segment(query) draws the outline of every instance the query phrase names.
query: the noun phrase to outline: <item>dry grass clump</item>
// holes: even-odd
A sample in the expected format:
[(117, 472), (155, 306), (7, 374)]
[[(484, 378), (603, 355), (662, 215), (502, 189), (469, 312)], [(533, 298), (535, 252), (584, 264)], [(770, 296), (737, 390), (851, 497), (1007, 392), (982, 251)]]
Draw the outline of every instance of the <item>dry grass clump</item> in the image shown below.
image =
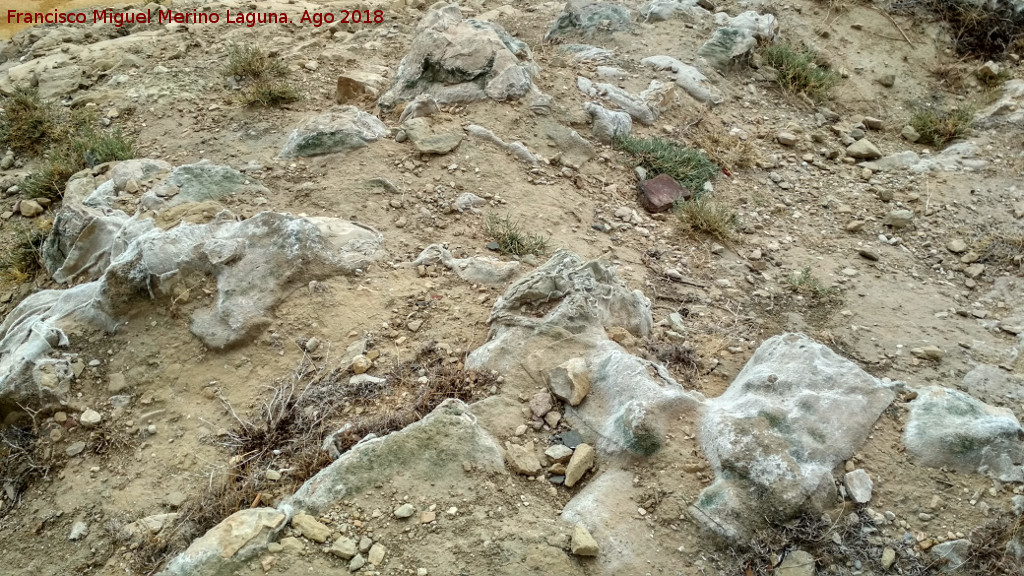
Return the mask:
[(728, 171), (733, 171), (754, 166), (757, 154), (756, 149), (750, 140), (743, 140), (729, 133), (723, 122), (713, 114), (702, 114), (691, 123), (681, 130), (680, 136), (697, 148), (701, 150), (715, 163)]
[(835, 295), (839, 292), (834, 288), (826, 287), (813, 273), (810, 266), (803, 268), (799, 273), (787, 278), (787, 283), (793, 291), (802, 295), (818, 299), (825, 299)]
[(920, 136), (919, 143), (938, 147), (942, 147), (956, 139), (965, 136), (970, 132), (974, 116), (974, 109), (970, 107), (955, 108), (947, 110), (939, 110), (928, 107), (920, 106), (915, 109), (909, 123)]
[(14, 245), (9, 247), (0, 257), (0, 284), (5, 283), (18, 284), (26, 281), (34, 277), (36, 273), (42, 269), (42, 246), (48, 234), (51, 222), (45, 220), (43, 225), (31, 224), (27, 227), (22, 227), (14, 233), (15, 239)]
[(254, 44), (243, 45), (239, 44), (230, 44), (228, 51), (228, 62), (225, 68), (225, 73), (249, 84), (242, 89), (241, 98), (243, 105), (253, 107), (277, 107), (298, 100), (300, 96), (298, 91), (284, 79), (288, 69), (278, 59), (267, 54), (258, 46)]
[(726, 205), (714, 202), (704, 197), (696, 197), (690, 200), (677, 203), (676, 211), (681, 227), (686, 233), (697, 236), (708, 236), (725, 243), (735, 240), (735, 231), (737, 227), (737, 218), (734, 212)]
[(280, 77), (286, 74), (286, 67), (278, 60), (268, 55), (258, 46), (254, 44), (245, 45), (233, 43), (228, 47), (228, 62), (225, 68), (226, 73), (244, 80), (254, 80), (264, 78)]
[(996, 264), (1024, 266), (1024, 234), (1018, 235), (996, 233), (987, 235), (975, 244), (973, 251), (981, 255), (979, 262)]

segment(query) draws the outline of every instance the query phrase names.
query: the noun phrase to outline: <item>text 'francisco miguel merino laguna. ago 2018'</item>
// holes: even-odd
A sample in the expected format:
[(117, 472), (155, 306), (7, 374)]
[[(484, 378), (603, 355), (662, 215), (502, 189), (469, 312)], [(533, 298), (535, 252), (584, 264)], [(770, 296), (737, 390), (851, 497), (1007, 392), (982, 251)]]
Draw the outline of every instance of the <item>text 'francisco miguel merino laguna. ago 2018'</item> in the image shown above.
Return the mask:
[(317, 27), (334, 22), (364, 24), (379, 24), (384, 22), (384, 10), (341, 10), (336, 13), (304, 10), (302, 15), (291, 18), (285, 12), (241, 12), (228, 10), (223, 13), (212, 11), (138, 10), (119, 11), (110, 9), (72, 12), (21, 12), (13, 9), (7, 11), (7, 23), (12, 24), (88, 24), (105, 23), (120, 27), (129, 24), (230, 24), (251, 27), (262, 24), (288, 24), (294, 20), (300, 24), (310, 24)]

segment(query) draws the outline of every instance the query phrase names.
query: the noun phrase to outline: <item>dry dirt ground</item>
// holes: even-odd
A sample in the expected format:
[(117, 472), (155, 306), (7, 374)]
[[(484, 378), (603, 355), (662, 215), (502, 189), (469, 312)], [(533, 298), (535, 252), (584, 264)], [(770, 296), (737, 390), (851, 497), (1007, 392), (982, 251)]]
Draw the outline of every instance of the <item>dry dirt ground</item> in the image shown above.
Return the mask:
[[(431, 243), (447, 243), (451, 251), (486, 255), (485, 214), (509, 215), (550, 238), (550, 246), (616, 263), (625, 282), (653, 300), (656, 323), (675, 311), (684, 315), (694, 366), (669, 365), (677, 380), (712, 397), (722, 392), (761, 341), (784, 330), (804, 331), (874, 374), (918, 385), (956, 386), (977, 362), (996, 364), (1020, 375), (1015, 337), (997, 325), (1024, 310), (1019, 264), (992, 264), (970, 283), (944, 244), (953, 237), (972, 245), (993, 230), (1021, 230), (1020, 131), (978, 130), (970, 136), (990, 165), (977, 171), (865, 173), (859, 166), (819, 158), (817, 148), (839, 147), (837, 135), (816, 120), (816, 107), (780, 92), (753, 69), (740, 69), (716, 80), (727, 100), (715, 109), (680, 103), (637, 133), (685, 140), (695, 121), (719, 123), (751, 162), (715, 179), (713, 199), (733, 209), (743, 230), (727, 245), (681, 233), (673, 217), (649, 217), (636, 203), (634, 175), (621, 154), (606, 148), (569, 178), (552, 165), (531, 170), (496, 149), (467, 138), (451, 155), (427, 157), (392, 138), (342, 156), (283, 161), (275, 156), (294, 124), (333, 105), (335, 77), (346, 70), (397, 66), (425, 6), (374, 2), (388, 14), (384, 25), (360, 29), (196, 26), (184, 33), (158, 32), (141, 54), (147, 66), (127, 71), (131, 81), (96, 103), (100, 110), (119, 109), (114, 124), (137, 136), (142, 155), (178, 165), (208, 159), (240, 169), (253, 162), (263, 169), (249, 173), (271, 191), (265, 197), (231, 198), (224, 205), (243, 216), (264, 210), (352, 218), (384, 233), (385, 254), (361, 276), (294, 287), (264, 334), (230, 351), (210, 351), (188, 333), (188, 312), (207, 298), (200, 287), (184, 301), (143, 304), (118, 334), (72, 334), (73, 351), (86, 363), (64, 423), (42, 413), (37, 423), (55, 466), (13, 503), (5, 495), (0, 523), (3, 574), (125, 574), (143, 570), (116, 532), (125, 522), (176, 509), (227, 466), (230, 455), (217, 439), (236, 424), (218, 395), (244, 414), (252, 411), (306, 357), (300, 344), (314, 337), (324, 342), (314, 362), (329, 369), (350, 343), (369, 336), (380, 355), (370, 373), (382, 375), (430, 341), (445, 343), (454, 363), (487, 339), (486, 317), (500, 290), (469, 285), (447, 271), (400, 268)], [(459, 490), (439, 493), (428, 486), (400, 493), (384, 477), (376, 488), (328, 514), (326, 518), (388, 546), (381, 574), (612, 574), (613, 561), (579, 561), (560, 552), (569, 531), (557, 516), (575, 490), (515, 475), (500, 479), (468, 474)], [(810, 42), (847, 74), (827, 106), (841, 116), (836, 126), (850, 127), (867, 114), (884, 122), (870, 137), (885, 153), (924, 149), (899, 137), (914, 102), (956, 103), (991, 98), (981, 86), (949, 92), (928, 70), (956, 60), (935, 24), (898, 18), (902, 33), (884, 13), (856, 3), (841, 11), (809, 0), (772, 4), (784, 36)], [(694, 422), (678, 422), (661, 454), (631, 469), (633, 490), (603, 512), (629, 531), (629, 574), (730, 574), (729, 555), (713, 547), (685, 517), (685, 508), (714, 477), (694, 440)], [(909, 463), (899, 439), (907, 413), (898, 399), (855, 460), (875, 481), (874, 510), (893, 513), (892, 534), (939, 541), (970, 532), (1021, 489), (984, 478), (919, 467)], [(551, 117), (533, 115), (525, 103), (485, 102), (445, 109), (431, 121), (438, 131), (477, 123), (544, 156), (554, 155), (543, 125), (555, 120), (589, 135), (575, 76), (593, 76), (593, 65), (574, 65), (541, 38), (562, 4), (514, 2), (515, 16), (497, 20), (510, 32), (529, 44), (542, 71), (537, 86), (555, 99)], [(229, 42), (256, 43), (281, 57), (303, 99), (280, 109), (245, 109), (221, 71)], [(713, 22), (694, 26), (671, 20), (602, 38), (599, 44), (616, 52), (610, 63), (630, 73), (620, 84), (635, 94), (660, 75), (636, 64), (645, 56), (662, 53), (686, 60), (713, 30)], [(345, 564), (302, 538), (303, 551), (283, 550), (253, 562), (244, 574), (346, 574)], [(518, 407), (539, 386), (507, 380), (496, 392), (511, 408), (489, 422), (502, 443), (525, 421)], [(819, 298), (794, 292), (788, 279), (808, 268), (834, 296)], [(398, 523), (389, 512), (405, 500), (437, 513), (432, 523)], [(444, 206), (466, 190), (490, 201), (479, 213), (446, 213)], [(85, 407), (101, 411), (110, 446), (74, 422)], [(893, 233), (881, 224), (896, 205), (916, 212), (912, 227)], [(662, 324), (651, 342), (634, 342), (630, 350), (653, 357), (657, 347), (672, 344)], [(935, 344), (946, 353), (939, 362), (917, 359), (909, 350)], [(613, 216), (620, 206), (637, 210), (645, 233)], [(7, 285), (0, 312), (8, 313), (27, 288)], [(775, 136), (784, 129), (802, 138), (797, 148), (782, 147)], [(88, 535), (74, 542), (67, 538), (76, 520), (88, 523)], [(283, 498), (293, 486), (286, 475), (266, 499)], [(391, 194), (366, 182), (384, 176), (399, 189)], [(463, 6), (469, 16), (499, 6), (488, 1)], [(85, 452), (66, 458), (69, 445), (86, 440)], [(111, 375), (124, 375), (124, 390), (111, 391)], [(668, 268), (681, 270), (688, 284), (668, 279)], [(114, 393), (131, 396), (125, 407), (110, 404)], [(898, 79), (891, 89), (876, 82), (887, 73)], [(54, 286), (43, 276), (32, 280), (31, 289)], [(617, 225), (610, 234), (593, 228), (600, 221)], [(718, 10), (739, 13), (740, 3), (726, 2)], [(553, 431), (528, 431), (544, 444)], [(900, 236), (896, 245), (880, 242), (879, 234)], [(858, 232), (845, 231), (853, 219), (866, 222)], [(785, 190), (768, 177), (773, 171), (789, 184)], [(13, 234), (15, 221), (5, 221), (0, 235)], [(415, 333), (406, 328), (412, 318), (424, 321)], [(1024, 405), (1005, 405), (1024, 419)], [(996, 290), (1000, 277), (1018, 284)], [(303, 3), (280, 4), (294, 13)], [(398, 116), (381, 117), (391, 127)]]

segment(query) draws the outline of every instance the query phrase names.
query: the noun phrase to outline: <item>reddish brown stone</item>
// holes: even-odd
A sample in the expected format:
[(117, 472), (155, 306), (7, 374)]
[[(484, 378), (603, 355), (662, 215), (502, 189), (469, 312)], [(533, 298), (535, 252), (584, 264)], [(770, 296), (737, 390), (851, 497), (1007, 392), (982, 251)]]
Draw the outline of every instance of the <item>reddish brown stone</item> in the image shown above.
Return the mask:
[(666, 174), (661, 174), (656, 177), (639, 183), (640, 197), (640, 203), (648, 212), (655, 213), (669, 211), (677, 200), (688, 200), (692, 195), (690, 191), (684, 188), (674, 179)]

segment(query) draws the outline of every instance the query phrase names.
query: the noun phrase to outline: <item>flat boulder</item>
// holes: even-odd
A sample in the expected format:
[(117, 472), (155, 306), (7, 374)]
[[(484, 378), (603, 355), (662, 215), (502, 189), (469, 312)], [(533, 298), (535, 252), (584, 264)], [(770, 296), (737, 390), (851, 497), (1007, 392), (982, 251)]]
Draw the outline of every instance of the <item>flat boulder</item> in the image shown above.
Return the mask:
[(376, 117), (353, 106), (342, 106), (308, 118), (292, 131), (278, 155), (283, 158), (315, 156), (336, 153), (344, 153), (359, 149), (386, 136), (389, 132), (388, 128)]
[(806, 512), (819, 513), (836, 498), (832, 469), (855, 453), (865, 441), (879, 415), (895, 398), (892, 389), (838, 354), (802, 334), (788, 333), (765, 340), (721, 397), (710, 400), (699, 424), (698, 439), (717, 476), (714, 482), (703, 491), (689, 513), (700, 524), (728, 539), (742, 539), (753, 533), (766, 521), (784, 521)]
[(929, 387), (918, 391), (918, 396), (909, 405), (909, 418), (905, 428), (903, 440), (909, 454), (916, 463), (934, 468), (947, 467), (958, 471), (982, 474), (1003, 482), (1024, 482), (1024, 430), (1010, 409), (991, 406), (957, 390), (940, 387)]
[(399, 431), (360, 442), (304, 483), (294, 494), (282, 503), (281, 509), (317, 515), (324, 512), (339, 501), (371, 488), (385, 477), (397, 485), (421, 486), (429, 484), (442, 491), (465, 483), (464, 463), (469, 463), (474, 469), (495, 473), (505, 473), (503, 452), (493, 437), (480, 426), (468, 406), (457, 400), (446, 400), (422, 419)]

